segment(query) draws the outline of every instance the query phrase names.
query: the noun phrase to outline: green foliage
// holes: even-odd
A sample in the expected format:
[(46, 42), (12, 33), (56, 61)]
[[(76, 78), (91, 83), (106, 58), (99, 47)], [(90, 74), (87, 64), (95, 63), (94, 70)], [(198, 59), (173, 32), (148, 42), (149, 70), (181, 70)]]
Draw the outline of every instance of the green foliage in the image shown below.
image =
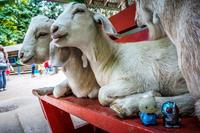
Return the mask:
[(50, 18), (56, 19), (59, 14), (63, 11), (62, 4), (54, 3), (50, 2), (46, 2), (38, 0), (0, 0), (0, 45), (6, 46), (11, 45), (19, 44), (23, 42), (24, 37), (27, 30), (32, 17), (39, 15), (45, 15), (49, 17)]
[[(64, 10), (63, 6), (64, 4), (49, 2), (38, 0), (0, 0), (0, 45), (1, 45), (5, 46), (18, 44), (22, 43), (32, 17), (39, 15), (44, 15), (52, 19), (56, 19), (63, 11)], [(111, 16), (117, 13), (119, 11), (105, 9), (101, 8), (90, 8), (90, 10), (96, 11), (101, 13), (105, 15), (105, 16), (109, 18)]]

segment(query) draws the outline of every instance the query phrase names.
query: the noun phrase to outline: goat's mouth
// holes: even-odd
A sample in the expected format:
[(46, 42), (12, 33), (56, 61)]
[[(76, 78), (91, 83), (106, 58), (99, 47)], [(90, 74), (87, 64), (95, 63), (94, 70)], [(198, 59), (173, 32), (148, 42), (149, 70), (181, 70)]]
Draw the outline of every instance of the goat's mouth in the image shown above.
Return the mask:
[(52, 34), (52, 38), (56, 41), (53, 42), (57, 43), (61, 40), (65, 38), (68, 34), (67, 33), (63, 35), (58, 35)]
[(24, 64), (28, 64), (28, 62), (30, 62), (33, 58), (33, 56), (30, 56), (28, 59), (24, 60), (19, 60)]

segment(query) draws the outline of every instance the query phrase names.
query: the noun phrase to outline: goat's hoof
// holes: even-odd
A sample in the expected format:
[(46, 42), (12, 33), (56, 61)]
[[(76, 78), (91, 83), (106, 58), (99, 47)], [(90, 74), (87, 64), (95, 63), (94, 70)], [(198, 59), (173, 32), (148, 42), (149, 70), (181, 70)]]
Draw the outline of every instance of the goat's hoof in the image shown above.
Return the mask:
[(41, 96), (45, 95), (44, 91), (40, 90), (36, 90), (36, 92), (39, 93), (37, 94)]
[(37, 95), (43, 96), (47, 93), (41, 89), (37, 89), (36, 92), (39, 94)]
[(113, 104), (111, 104), (110, 107), (113, 111), (117, 113), (117, 115), (121, 118), (127, 118), (126, 111), (126, 109), (121, 108), (119, 104), (115, 103)]
[(54, 93), (53, 92), (54, 87), (45, 87), (37, 89), (36, 88), (36, 92), (39, 93), (37, 94), (41, 96), (46, 95)]
[(153, 92), (154, 97), (162, 97), (162, 95), (161, 94), (157, 92)]

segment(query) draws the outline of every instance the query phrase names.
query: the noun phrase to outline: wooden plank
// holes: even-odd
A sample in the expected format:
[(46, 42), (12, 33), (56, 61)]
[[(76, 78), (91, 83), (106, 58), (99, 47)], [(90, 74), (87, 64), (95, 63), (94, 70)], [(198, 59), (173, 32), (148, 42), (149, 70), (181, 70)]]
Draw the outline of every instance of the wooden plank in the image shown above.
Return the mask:
[[(163, 127), (162, 122), (163, 124), (162, 119), (157, 119), (158, 125), (158, 126), (145, 127), (139, 118), (127, 119), (122, 119), (118, 117), (114, 111), (113, 111), (108, 107), (104, 107), (99, 104), (98, 99), (88, 99), (84, 98), (84, 99), (77, 98), (73, 96), (69, 96), (64, 98), (57, 99), (52, 96), (54, 95), (46, 96), (40, 96), (34, 91), (33, 90), (33, 94), (38, 97), (42, 100), (47, 102), (57, 107), (65, 112), (67, 112), (76, 116), (86, 121), (91, 124), (108, 132), (114, 133), (118, 133), (139, 132), (149, 132), (160, 133), (162, 130), (162, 133), (181, 133), (185, 132), (196, 133), (200, 133), (200, 123), (196, 117), (182, 118), (181, 128), (179, 129), (170, 129)], [(59, 117), (61, 116), (57, 116), (55, 117)], [(51, 113), (53, 112), (48, 112)]]
[(109, 19), (117, 31), (119, 33), (123, 33), (127, 31), (131, 30), (137, 27), (137, 25), (135, 23), (134, 17), (135, 19), (136, 4), (134, 4), (129, 7), (121, 11), (117, 14), (109, 18)]
[(52, 133), (75, 133), (75, 130), (72, 122), (69, 113), (68, 113), (64, 111), (59, 109), (60, 108), (55, 107), (51, 104), (43, 100), (41, 100), (41, 102), (44, 108), (44, 111), (46, 115), (47, 119), (51, 129)]

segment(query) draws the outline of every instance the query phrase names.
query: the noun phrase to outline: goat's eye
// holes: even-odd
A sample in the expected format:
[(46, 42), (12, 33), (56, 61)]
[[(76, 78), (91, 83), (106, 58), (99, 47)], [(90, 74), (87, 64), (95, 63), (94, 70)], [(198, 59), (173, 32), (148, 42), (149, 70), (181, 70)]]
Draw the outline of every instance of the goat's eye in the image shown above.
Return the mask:
[(74, 13), (74, 14), (79, 13), (83, 13), (85, 11), (82, 9), (77, 9)]
[(45, 32), (41, 32), (38, 37), (42, 36), (46, 36), (48, 34)]

